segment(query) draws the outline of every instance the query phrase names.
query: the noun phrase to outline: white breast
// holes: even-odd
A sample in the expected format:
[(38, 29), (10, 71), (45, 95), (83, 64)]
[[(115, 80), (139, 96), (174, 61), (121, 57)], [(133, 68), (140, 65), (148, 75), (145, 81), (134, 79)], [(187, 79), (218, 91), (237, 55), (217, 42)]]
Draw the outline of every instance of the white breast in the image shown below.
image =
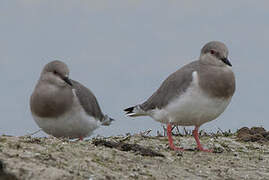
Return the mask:
[(33, 114), (33, 117), (36, 122), (40, 128), (48, 134), (52, 135), (56, 137), (64, 137), (75, 138), (86, 137), (91, 135), (93, 131), (101, 125), (100, 121), (92, 117), (87, 114), (79, 103), (78, 99), (74, 91), (74, 99), (72, 108), (66, 113), (56, 118), (45, 118), (39, 117)]
[(199, 126), (206, 122), (211, 121), (218, 117), (226, 108), (230, 102), (231, 98), (227, 99), (218, 98), (214, 98), (210, 97), (202, 91), (199, 87), (198, 80), (199, 82), (198, 76), (196, 71), (192, 72), (193, 80), (188, 88), (185, 93), (178, 97), (168, 104), (165, 108), (153, 110), (150, 114), (154, 119), (163, 123), (171, 123), (176, 125), (189, 126), (195, 125)]

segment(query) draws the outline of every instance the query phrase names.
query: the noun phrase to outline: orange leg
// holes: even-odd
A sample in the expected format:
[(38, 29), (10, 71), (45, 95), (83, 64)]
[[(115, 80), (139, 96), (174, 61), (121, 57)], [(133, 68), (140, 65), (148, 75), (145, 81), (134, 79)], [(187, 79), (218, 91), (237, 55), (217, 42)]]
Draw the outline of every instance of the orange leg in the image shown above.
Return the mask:
[(204, 149), (201, 144), (199, 139), (199, 135), (198, 131), (199, 127), (197, 126), (195, 126), (195, 128), (192, 132), (194, 137), (197, 144), (198, 151), (199, 150), (205, 152), (214, 152), (212, 150)]
[(169, 145), (172, 150), (179, 151), (184, 151), (184, 149), (183, 148), (175, 147), (175, 146), (173, 142), (172, 135), (172, 128), (171, 124), (167, 124), (167, 133), (168, 137)]

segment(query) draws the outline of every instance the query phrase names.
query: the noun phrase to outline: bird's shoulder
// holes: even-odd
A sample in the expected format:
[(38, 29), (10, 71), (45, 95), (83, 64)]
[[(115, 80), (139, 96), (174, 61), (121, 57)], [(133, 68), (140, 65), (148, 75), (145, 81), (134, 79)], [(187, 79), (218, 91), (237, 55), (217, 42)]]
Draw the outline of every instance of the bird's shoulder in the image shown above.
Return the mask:
[(189, 86), (192, 81), (192, 73), (195, 71), (199, 71), (199, 61), (194, 61), (190, 63), (177, 70), (177, 71), (168, 76), (163, 82), (157, 91), (145, 102), (141, 105), (142, 109), (147, 110), (158, 108), (162, 108), (167, 105), (170, 101), (184, 93)]

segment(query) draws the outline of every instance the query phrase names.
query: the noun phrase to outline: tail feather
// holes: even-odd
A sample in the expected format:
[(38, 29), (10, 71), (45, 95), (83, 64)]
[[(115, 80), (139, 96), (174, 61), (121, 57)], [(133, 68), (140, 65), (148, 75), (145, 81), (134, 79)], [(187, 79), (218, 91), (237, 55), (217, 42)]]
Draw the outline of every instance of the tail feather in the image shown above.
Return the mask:
[(127, 113), (125, 114), (128, 114), (133, 113), (134, 107), (130, 107), (123, 110)]
[(105, 126), (109, 126), (112, 122), (112, 121), (116, 121), (112, 118), (111, 118), (107, 115), (105, 115), (101, 125)]
[(127, 116), (134, 117), (138, 116), (142, 116), (147, 115), (144, 110), (141, 109), (139, 105), (131, 107), (124, 109), (124, 110)]

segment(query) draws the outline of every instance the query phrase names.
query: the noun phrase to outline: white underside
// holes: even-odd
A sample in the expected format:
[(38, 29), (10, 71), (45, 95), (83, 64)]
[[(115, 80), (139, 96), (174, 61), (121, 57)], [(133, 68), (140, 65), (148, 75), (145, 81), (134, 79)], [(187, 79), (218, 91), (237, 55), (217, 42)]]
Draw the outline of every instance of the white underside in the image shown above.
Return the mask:
[(36, 122), (41, 129), (48, 134), (52, 135), (56, 137), (62, 137), (75, 138), (86, 137), (91, 135), (93, 131), (101, 125), (100, 121), (88, 115), (80, 104), (76, 95), (74, 91), (74, 99), (72, 108), (66, 113), (56, 118), (47, 118), (37, 117), (37, 116), (33, 114), (33, 117)]
[(222, 98), (212, 98), (207, 95), (199, 88), (197, 72), (193, 72), (193, 80), (188, 88), (185, 93), (180, 96), (176, 98), (163, 109), (156, 109), (149, 112), (148, 113), (151, 117), (157, 121), (164, 123), (170, 123), (176, 125), (187, 126), (191, 126), (195, 125), (199, 126), (209, 121), (216, 119), (226, 108), (230, 102), (231, 98), (226, 99)]

